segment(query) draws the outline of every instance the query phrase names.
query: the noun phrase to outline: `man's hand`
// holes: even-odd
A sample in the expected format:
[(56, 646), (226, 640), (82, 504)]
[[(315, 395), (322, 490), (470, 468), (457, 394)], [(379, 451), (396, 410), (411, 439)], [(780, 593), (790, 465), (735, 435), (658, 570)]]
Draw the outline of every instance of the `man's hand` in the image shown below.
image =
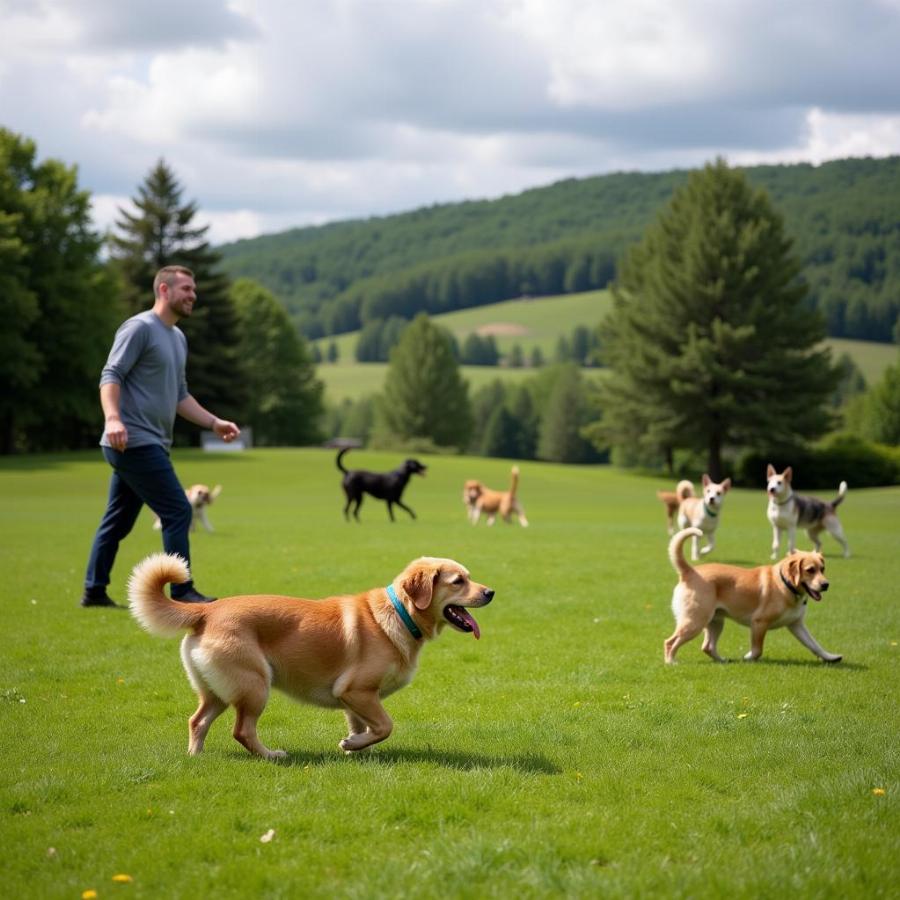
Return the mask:
[(105, 433), (110, 446), (114, 449), (121, 452), (125, 450), (128, 442), (128, 433), (126, 427), (118, 416), (110, 416), (106, 418), (105, 429)]
[(213, 432), (220, 437), (223, 441), (227, 443), (232, 441), (240, 435), (240, 429), (235, 423), (228, 421), (215, 418), (212, 427)]

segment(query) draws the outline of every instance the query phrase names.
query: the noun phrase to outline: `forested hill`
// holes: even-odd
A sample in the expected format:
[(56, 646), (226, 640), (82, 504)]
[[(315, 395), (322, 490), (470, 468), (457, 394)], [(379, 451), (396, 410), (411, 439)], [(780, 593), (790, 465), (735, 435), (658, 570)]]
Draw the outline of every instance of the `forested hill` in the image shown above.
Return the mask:
[[(420, 310), (436, 313), (486, 304), (523, 295), (548, 295), (604, 287), (614, 277), (616, 261), (629, 243), (637, 240), (689, 174), (686, 170), (661, 173), (622, 173), (561, 182), (499, 199), (439, 205), (391, 216), (302, 228), (221, 246), (226, 272), (232, 277), (249, 277), (269, 288), (286, 306), (299, 327), (310, 337), (353, 330), (368, 321), (397, 315), (407, 319)], [(806, 164), (745, 168), (752, 185), (766, 189), (784, 218), (810, 287), (810, 302), (824, 313), (831, 336), (890, 341), (900, 308), (900, 158), (838, 160), (816, 167)]]

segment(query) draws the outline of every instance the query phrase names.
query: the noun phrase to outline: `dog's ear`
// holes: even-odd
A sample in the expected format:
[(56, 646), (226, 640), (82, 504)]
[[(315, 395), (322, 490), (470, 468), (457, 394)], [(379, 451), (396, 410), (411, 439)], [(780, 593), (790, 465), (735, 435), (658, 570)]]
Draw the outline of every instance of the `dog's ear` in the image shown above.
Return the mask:
[(766, 476), (767, 480), (771, 479), (776, 473), (774, 466), (771, 463), (767, 465)]
[(726, 478), (723, 482), (721, 486), (724, 492), (728, 492), (732, 486), (732, 482), (730, 478)]
[(789, 483), (790, 483), (792, 479), (792, 467), (788, 466), (783, 474), (784, 480)]
[(795, 553), (789, 556), (787, 562), (788, 580), (795, 588), (799, 590), (802, 578), (802, 555)]
[(412, 600), (416, 608), (422, 610), (426, 609), (431, 605), (434, 586), (440, 574), (440, 568), (422, 563), (415, 563), (409, 569), (402, 584), (403, 589)]
[(702, 483), (704, 487), (711, 483), (711, 479), (709, 475), (705, 472), (702, 477)]

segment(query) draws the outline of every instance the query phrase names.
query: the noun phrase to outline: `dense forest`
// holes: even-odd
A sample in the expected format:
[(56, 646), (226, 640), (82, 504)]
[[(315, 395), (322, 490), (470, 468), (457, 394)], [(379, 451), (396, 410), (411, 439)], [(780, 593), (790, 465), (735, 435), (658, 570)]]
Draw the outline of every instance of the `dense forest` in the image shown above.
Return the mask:
[[(390, 316), (412, 317), (418, 310), (439, 313), (521, 296), (566, 293), (607, 286), (625, 249), (635, 243), (690, 174), (686, 170), (652, 174), (626, 173), (570, 180), (494, 200), (438, 205), (398, 215), (303, 228), (220, 246), (225, 271), (232, 277), (249, 277), (266, 286), (283, 302), (295, 323), (309, 337), (341, 333)], [(807, 164), (750, 167), (744, 170), (752, 186), (766, 190), (784, 219), (809, 287), (807, 302), (824, 314), (828, 335), (891, 342), (900, 309), (900, 156), (883, 159), (847, 159), (814, 166)]]

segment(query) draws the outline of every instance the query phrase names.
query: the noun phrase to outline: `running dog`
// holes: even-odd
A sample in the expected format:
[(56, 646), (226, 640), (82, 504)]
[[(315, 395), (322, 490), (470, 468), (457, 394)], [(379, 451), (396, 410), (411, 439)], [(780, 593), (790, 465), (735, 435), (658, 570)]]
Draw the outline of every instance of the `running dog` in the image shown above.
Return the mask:
[[(221, 485), (216, 485), (212, 490), (206, 484), (194, 484), (185, 490), (186, 497), (191, 505), (193, 512), (190, 530), (195, 531), (197, 520), (201, 522), (207, 532), (213, 532), (214, 530), (207, 516), (207, 507), (212, 504), (222, 491)], [(160, 530), (162, 526), (160, 518), (156, 516), (152, 527), (156, 530)]]
[(809, 633), (804, 622), (808, 597), (818, 602), (829, 587), (823, 556), (817, 552), (799, 552), (790, 555), (777, 564), (749, 569), (715, 563), (706, 564), (693, 568), (684, 558), (682, 545), (688, 537), (699, 537), (702, 532), (694, 527), (677, 532), (669, 543), (669, 559), (679, 576), (672, 598), (672, 608), (676, 621), (675, 631), (664, 643), (665, 663), (674, 663), (677, 649), (705, 629), (702, 651), (718, 662), (725, 662), (717, 650), (717, 642), (723, 630), (725, 618), (730, 618), (750, 628), (752, 645), (743, 659), (753, 662), (761, 657), (767, 630), (785, 627), (808, 649), (825, 662), (836, 663), (843, 657), (824, 650)]
[[(714, 483), (707, 473), (702, 476), (703, 493), (702, 497), (693, 496), (693, 488), (690, 495), (681, 501), (678, 513), (678, 525), (680, 529), (690, 527), (699, 530), (701, 534), (694, 536), (692, 544), (692, 560), (697, 561), (700, 555), (706, 555), (715, 548), (715, 534), (726, 493), (731, 489), (731, 479), (727, 478), (721, 483)], [(699, 550), (699, 539), (701, 535), (706, 537), (706, 546)]]
[(486, 487), (482, 482), (472, 479), (466, 481), (464, 485), (463, 500), (467, 507), (467, 515), (473, 525), (478, 523), (482, 514), (486, 515), (487, 525), (493, 525), (498, 513), (505, 522), (510, 523), (512, 515), (515, 514), (521, 526), (526, 528), (529, 524), (525, 515), (524, 509), (516, 496), (519, 476), (519, 466), (513, 466), (511, 472), (511, 485), (508, 491), (497, 491)]
[(667, 530), (669, 535), (674, 534), (676, 520), (679, 508), (684, 499), (694, 496), (694, 491), (692, 483), (687, 480), (683, 480), (678, 483), (674, 492), (670, 491), (657, 491), (657, 497), (666, 506)]
[(829, 503), (818, 499), (794, 493), (792, 487), (792, 467), (787, 467), (780, 475), (770, 463), (767, 468), (767, 492), (768, 498), (767, 517), (773, 528), (772, 559), (778, 558), (782, 533), (787, 532), (787, 552), (792, 553), (796, 548), (796, 531), (798, 526), (806, 530), (817, 552), (821, 550), (820, 534), (824, 530), (831, 534), (842, 547), (845, 558), (850, 556), (850, 550), (841, 525), (835, 511), (845, 497), (848, 487), (846, 481), (841, 481), (837, 497)]
[(486, 606), (494, 598), (494, 590), (471, 580), (468, 570), (454, 560), (424, 557), (411, 562), (390, 584), (354, 595), (333, 596), (319, 601), (267, 594), (234, 596), (209, 604), (185, 604), (170, 600), (162, 590), (167, 583), (184, 583), (190, 576), (186, 562), (176, 555), (156, 553), (135, 566), (127, 588), (132, 615), (149, 633), (171, 637), (187, 630), (181, 644), (181, 658), (189, 680), (199, 698), (199, 706), (189, 721), (189, 755), (199, 755), (212, 722), (231, 705), (237, 710), (233, 737), (251, 752), (271, 761), (286, 757), (286, 752), (267, 748), (258, 737), (257, 724), (273, 687), (303, 702), (344, 711), (350, 733), (338, 745), (349, 754), (387, 739), (394, 725), (381, 700), (411, 682), (424, 643), (438, 636), (445, 626), (480, 637), (480, 628), (468, 609)]
[(391, 522), (395, 521), (393, 510), (394, 503), (404, 510), (415, 520), (415, 512), (401, 501), (401, 496), (412, 474), (424, 475), (428, 468), (415, 459), (408, 459), (396, 470), (386, 473), (377, 473), (364, 470), (347, 470), (342, 463), (342, 457), (351, 448), (344, 448), (337, 454), (336, 465), (343, 474), (342, 484), (347, 500), (344, 510), (345, 518), (349, 521), (350, 504), (354, 504), (353, 517), (359, 522), (359, 511), (365, 493), (370, 493), (374, 498), (385, 500)]

